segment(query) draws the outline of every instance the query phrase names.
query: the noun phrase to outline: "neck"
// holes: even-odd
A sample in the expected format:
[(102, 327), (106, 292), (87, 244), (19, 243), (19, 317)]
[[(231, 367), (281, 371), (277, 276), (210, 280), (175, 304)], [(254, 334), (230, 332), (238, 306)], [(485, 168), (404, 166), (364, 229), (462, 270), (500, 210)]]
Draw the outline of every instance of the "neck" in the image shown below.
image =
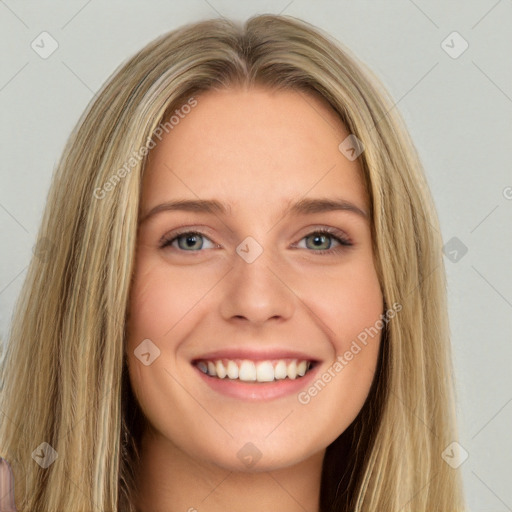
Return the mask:
[(138, 492), (136, 500), (137, 510), (141, 512), (198, 512), (204, 510), (211, 512), (224, 512), (228, 510), (243, 510), (247, 512), (258, 512), (272, 510), (283, 512), (318, 512), (322, 464), (325, 451), (320, 452), (292, 466), (264, 472), (234, 472), (199, 459), (192, 458), (160, 435), (144, 435), (141, 448), (141, 463), (138, 473)]

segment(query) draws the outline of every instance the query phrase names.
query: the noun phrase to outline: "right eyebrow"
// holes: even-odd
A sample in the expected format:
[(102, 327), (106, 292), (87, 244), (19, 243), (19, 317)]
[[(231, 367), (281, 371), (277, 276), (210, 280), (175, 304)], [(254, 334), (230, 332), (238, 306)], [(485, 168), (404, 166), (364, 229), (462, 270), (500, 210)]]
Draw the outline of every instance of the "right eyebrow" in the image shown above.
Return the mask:
[(154, 207), (148, 212), (141, 217), (140, 222), (141, 224), (145, 222), (150, 218), (159, 213), (165, 211), (185, 211), (202, 213), (223, 214), (231, 213), (231, 207), (216, 200), (187, 200), (183, 199), (181, 200), (175, 200), (162, 203)]

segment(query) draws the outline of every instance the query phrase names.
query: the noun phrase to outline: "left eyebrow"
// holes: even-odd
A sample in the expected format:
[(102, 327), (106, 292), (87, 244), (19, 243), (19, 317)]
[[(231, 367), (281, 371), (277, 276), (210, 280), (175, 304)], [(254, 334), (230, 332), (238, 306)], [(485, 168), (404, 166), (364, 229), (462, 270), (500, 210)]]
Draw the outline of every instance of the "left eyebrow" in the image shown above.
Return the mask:
[[(141, 224), (145, 222), (150, 218), (161, 212), (168, 211), (184, 211), (202, 213), (220, 214), (225, 215), (231, 212), (231, 206), (216, 200), (190, 200), (180, 199), (162, 203), (154, 207), (148, 212), (142, 216), (139, 222)], [(314, 198), (306, 198), (298, 201), (289, 207), (289, 212), (293, 215), (303, 215), (327, 212), (332, 211), (344, 211), (356, 214), (366, 219), (368, 218), (368, 214), (365, 210), (346, 200), (342, 199)]]
[(313, 199), (305, 198), (293, 204), (290, 209), (291, 213), (296, 215), (303, 214), (311, 214), (332, 211), (345, 211), (354, 213), (366, 219), (368, 218), (368, 214), (365, 210), (346, 200), (342, 199), (331, 199), (323, 198)]

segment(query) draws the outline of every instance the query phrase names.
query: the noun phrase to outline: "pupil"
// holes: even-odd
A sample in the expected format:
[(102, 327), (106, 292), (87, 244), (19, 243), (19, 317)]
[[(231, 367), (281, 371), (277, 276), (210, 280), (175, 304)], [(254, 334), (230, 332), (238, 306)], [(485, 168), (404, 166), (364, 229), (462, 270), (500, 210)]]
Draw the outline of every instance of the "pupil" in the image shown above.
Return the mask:
[(190, 248), (194, 246), (194, 245), (197, 241), (197, 235), (190, 235), (186, 237), (186, 246)]
[(319, 243), (317, 244), (322, 245), (322, 239), (325, 238), (323, 235), (316, 235), (314, 241), (315, 239), (315, 243)]

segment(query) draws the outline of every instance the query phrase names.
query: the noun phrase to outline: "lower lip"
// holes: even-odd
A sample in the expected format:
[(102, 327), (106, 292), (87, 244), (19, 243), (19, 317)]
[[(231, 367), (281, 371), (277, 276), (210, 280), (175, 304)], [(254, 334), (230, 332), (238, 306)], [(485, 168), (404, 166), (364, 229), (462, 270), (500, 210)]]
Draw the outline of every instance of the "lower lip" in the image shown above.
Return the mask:
[(198, 368), (194, 367), (200, 377), (210, 388), (219, 393), (227, 396), (243, 400), (255, 401), (262, 400), (270, 400), (298, 393), (311, 382), (318, 369), (319, 365), (318, 362), (314, 368), (310, 369), (304, 376), (294, 379), (287, 378), (280, 380), (269, 382), (246, 382), (238, 380), (231, 380), (227, 378), (221, 379), (216, 377), (212, 377), (202, 372)]

